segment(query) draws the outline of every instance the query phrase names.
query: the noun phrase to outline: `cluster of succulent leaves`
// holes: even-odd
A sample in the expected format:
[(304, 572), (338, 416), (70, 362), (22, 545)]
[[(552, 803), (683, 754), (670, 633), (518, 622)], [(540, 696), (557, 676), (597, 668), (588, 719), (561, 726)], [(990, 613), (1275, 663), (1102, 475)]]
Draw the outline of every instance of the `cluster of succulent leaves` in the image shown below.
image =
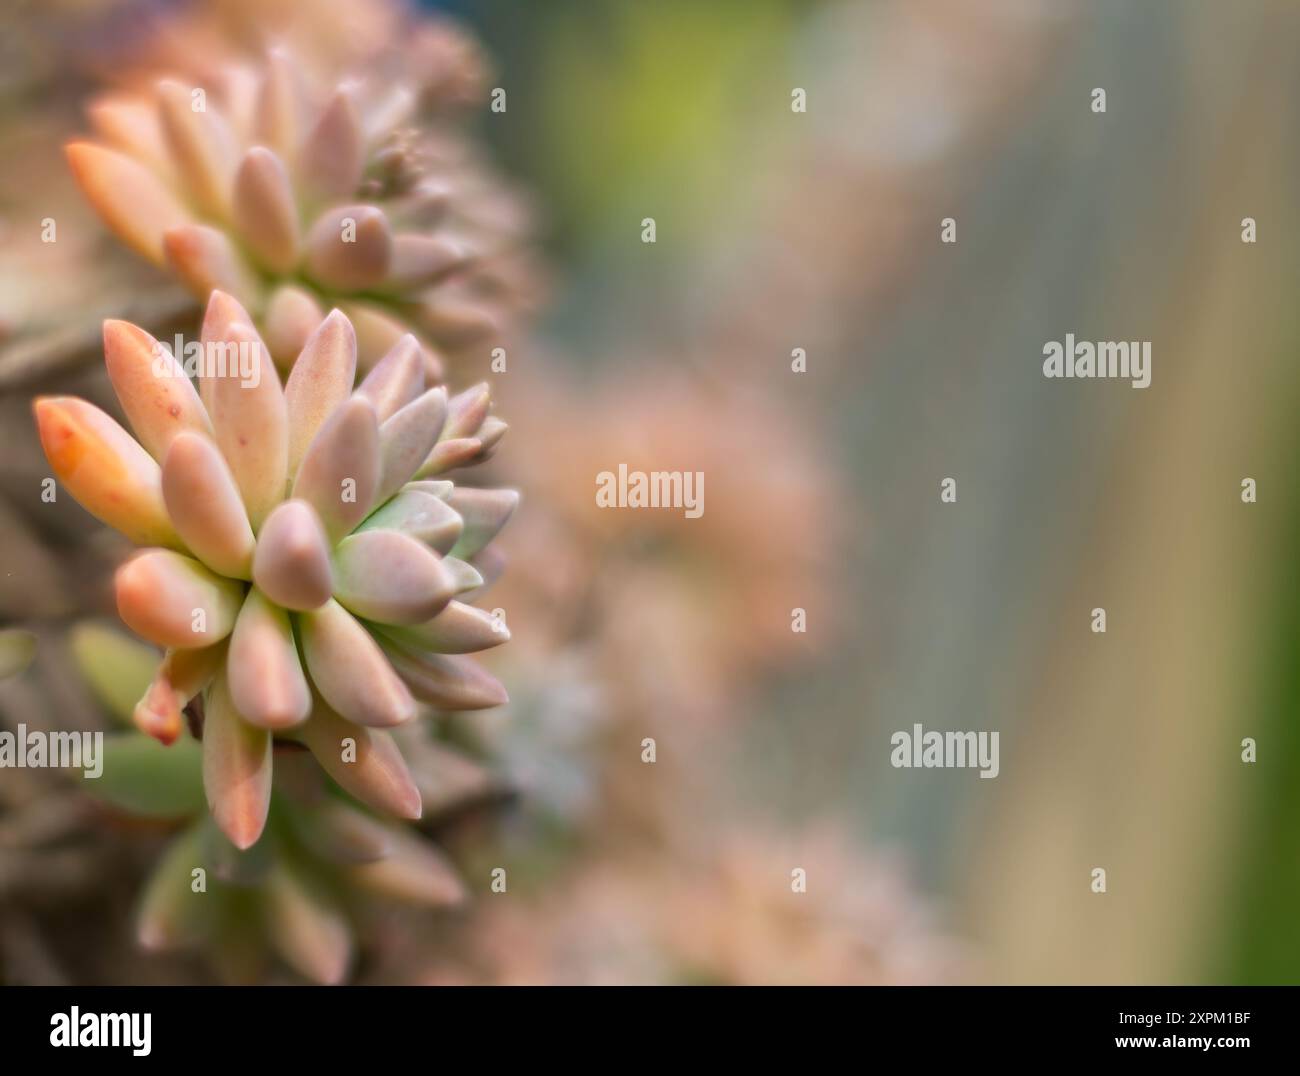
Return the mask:
[(419, 343), (404, 336), (356, 386), (356, 339), (348, 318), (333, 311), (309, 338), (283, 386), (248, 313), (229, 295), (215, 292), (201, 330), (207, 355), (232, 346), (253, 361), (205, 372), (196, 390), (170, 352), (141, 329), (118, 321), (104, 325), (108, 374), (136, 438), (89, 402), (69, 397), (40, 397), (34, 407), (43, 447), (61, 486), (98, 518), (147, 548), (122, 565), (115, 578), (118, 612), (129, 627), (165, 651), (131, 710), (135, 726), (158, 742), (116, 743), (104, 766), (121, 807), (148, 807), (152, 796), (175, 797), (168, 810), (197, 811), (199, 787), (210, 810), (165, 855), (143, 901), (141, 940), (156, 947), (220, 938), (222, 947), (257, 928), (302, 975), (335, 982), (345, 974), (354, 952), (340, 883), (347, 879), (439, 905), (460, 899), (460, 883), (436, 850), (378, 816), (418, 819), (424, 809), (421, 769), (439, 797), (439, 764), (411, 766), (399, 738), (426, 706), (446, 711), (482, 709), (506, 701), (502, 686), (465, 655), (508, 640), (503, 623), (466, 602), (501, 565), (487, 546), (518, 502), (514, 491), (468, 489), (447, 475), (489, 457), (505, 431), (482, 384), (450, 398), (442, 386), (427, 387)]
[(321, 92), (309, 86), (293, 56), (279, 49), (269, 54), (260, 71), (232, 61), (203, 87), (165, 78), (148, 90), (107, 94), (88, 110), (98, 139), (73, 141), (66, 150), (77, 183), (105, 224), (130, 248), (173, 274), (203, 302), (215, 288), (232, 295), (249, 311), (280, 366), (289, 364), (332, 306), (343, 309), (356, 328), (363, 371), (407, 333), (418, 335), (431, 374), (439, 368), (440, 353), (452, 352), (500, 332), (528, 287), (520, 251), (524, 217), (519, 199), (480, 165), (471, 147), (453, 131), (422, 124), (421, 96), (413, 87), (381, 78), (340, 82)]

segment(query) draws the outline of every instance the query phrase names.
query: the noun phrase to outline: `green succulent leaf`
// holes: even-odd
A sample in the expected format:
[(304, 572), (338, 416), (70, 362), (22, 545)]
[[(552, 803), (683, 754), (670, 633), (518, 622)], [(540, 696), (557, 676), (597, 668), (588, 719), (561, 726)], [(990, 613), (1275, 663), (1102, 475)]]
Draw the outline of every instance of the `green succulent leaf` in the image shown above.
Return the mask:
[(202, 749), (197, 742), (185, 735), (172, 746), (164, 746), (151, 737), (135, 733), (106, 736), (103, 752), (103, 773), (98, 779), (86, 782), (87, 790), (106, 803), (132, 814), (158, 818), (179, 818), (201, 813), (205, 808), (202, 774)]
[(122, 724), (131, 727), (134, 707), (148, 689), (162, 656), (156, 649), (112, 628), (96, 622), (81, 622), (70, 631), (69, 640), (72, 655), (96, 699)]

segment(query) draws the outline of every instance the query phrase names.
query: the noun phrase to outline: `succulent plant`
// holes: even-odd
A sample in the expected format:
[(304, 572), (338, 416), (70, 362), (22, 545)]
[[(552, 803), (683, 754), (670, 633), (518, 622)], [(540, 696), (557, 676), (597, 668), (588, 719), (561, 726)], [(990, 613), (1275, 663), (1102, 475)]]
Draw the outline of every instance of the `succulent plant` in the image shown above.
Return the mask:
[(249, 849), (264, 831), (271, 802), (273, 757), (305, 746), (339, 787), (381, 813), (419, 818), (422, 798), (390, 730), (415, 720), (420, 702), (445, 710), (481, 709), (505, 702), (505, 690), (466, 654), (507, 641), (505, 626), (463, 600), (497, 567), (484, 548), (510, 516), (519, 498), (513, 491), (465, 489), (442, 475), (488, 457), (507, 428), (491, 411), (486, 384), (449, 398), (444, 387), (427, 388), (418, 343), (405, 335), (354, 389), (357, 344), (350, 320), (334, 310), (308, 339), (284, 386), (245, 309), (229, 295), (214, 291), (201, 329), (206, 366), (197, 391), (172, 353), (137, 326), (111, 320), (103, 327), (108, 374), (136, 438), (100, 409), (75, 397), (42, 397), (34, 405), (42, 446), (61, 485), (87, 510), (146, 549), (119, 567), (115, 580), (118, 611), (126, 625), (167, 652), (133, 714), (141, 730), (167, 744), (180, 738), (188, 716), (202, 740), (203, 784), (214, 821), (237, 849)]
[[(150, 683), (159, 652), (111, 627), (93, 621), (76, 624), (68, 637), (75, 664), (105, 715), (122, 728), (105, 737), (101, 778), (85, 785), (105, 821), (129, 822), (128, 832), (140, 831), (144, 823), (170, 831), (169, 845), (149, 858), (135, 919), (134, 938), (149, 952), (200, 950), (225, 980), (261, 982), (274, 975), (265, 958), (272, 953), (303, 978), (330, 984), (344, 979), (359, 945), (382, 949), (383, 932), (369, 929), (372, 909), (389, 902), (436, 909), (460, 903), (466, 892), (454, 866), (435, 843), (409, 826), (383, 819), (340, 794), (305, 752), (285, 749), (277, 753), (278, 774), (265, 836), (248, 852), (237, 851), (207, 813), (204, 797), (202, 747), (187, 736), (168, 748), (131, 728), (135, 702)], [(492, 774), (418, 725), (399, 729), (415, 783), (425, 792), (425, 818), (435, 824), (470, 803), (500, 793)]]
[(120, 91), (100, 97), (88, 112), (102, 141), (73, 141), (66, 149), (77, 182), (99, 216), (119, 238), (151, 262), (172, 272), (203, 302), (215, 288), (233, 295), (251, 312), (275, 360), (283, 367), (296, 356), (332, 306), (341, 307), (353, 322), (365, 371), (409, 331), (420, 335), (429, 381), (440, 380), (440, 352), (454, 351), (503, 330), (528, 290), (520, 239), (524, 225), (523, 205), (480, 165), (468, 144), (436, 117), (438, 103), (458, 102), (466, 92), (465, 61), (443, 34), (430, 51), (430, 63), (445, 68), (446, 79), (423, 71), (420, 85), (400, 74), (390, 81), (382, 70), (368, 82), (338, 81), (329, 93), (313, 94), (295, 58), (283, 49), (270, 52), (259, 74), (233, 59), (208, 72), (206, 86), (162, 78), (150, 91)]

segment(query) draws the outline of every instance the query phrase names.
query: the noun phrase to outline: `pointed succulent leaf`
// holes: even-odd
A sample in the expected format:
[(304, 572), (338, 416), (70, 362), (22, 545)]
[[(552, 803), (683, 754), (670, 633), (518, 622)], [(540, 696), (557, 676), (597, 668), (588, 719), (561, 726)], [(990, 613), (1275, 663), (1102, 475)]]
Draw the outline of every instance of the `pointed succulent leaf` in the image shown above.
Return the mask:
[(455, 906), (467, 898), (464, 886), (452, 865), (431, 842), (401, 831), (394, 831), (394, 851), (382, 860), (350, 868), (349, 875), (354, 882), (371, 891), (399, 900), (431, 907)]
[(123, 242), (158, 266), (166, 264), (162, 237), (172, 228), (189, 222), (191, 217), (160, 180), (141, 163), (117, 151), (86, 142), (73, 142), (66, 147), (66, 153), (77, 183), (98, 215)]
[(272, 292), (263, 319), (264, 339), (278, 365), (285, 368), (292, 366), (309, 340), (324, 319), (325, 313), (315, 298), (303, 288), (285, 285)]
[(333, 96), (304, 142), (298, 160), (298, 172), (307, 186), (325, 197), (347, 197), (353, 195), (360, 184), (364, 162), (364, 134), (356, 105), (350, 92), (341, 88)]
[(483, 576), (475, 566), (459, 558), (447, 554), (443, 559), (442, 564), (452, 575), (456, 593), (459, 596), (483, 586), (485, 581)]
[(295, 477), (310, 444), (325, 422), (343, 403), (351, 393), (356, 371), (356, 337), (350, 322), (337, 308), (321, 321), (298, 355), (286, 382), (285, 391), (289, 422), (289, 474)]
[(398, 531), (364, 530), (343, 539), (334, 553), (334, 596), (345, 607), (362, 618), (390, 624), (420, 623), (444, 608), (455, 592), (455, 579), (443, 566), (440, 557), (417, 539)]
[(519, 502), (518, 491), (506, 489), (480, 489), (457, 487), (449, 497), (448, 503), (464, 520), (464, 531), (450, 554), (463, 559), (475, 556), (499, 532), (512, 515)]
[(281, 957), (293, 969), (312, 982), (323, 985), (338, 985), (345, 977), (352, 959), (352, 937), (346, 917), (317, 878), (297, 869), (292, 861), (281, 859), (272, 865), (262, 889), (266, 934)]
[(300, 499), (281, 503), (268, 517), (258, 541), (253, 561), (253, 579), (259, 589), (276, 604), (295, 610), (309, 610), (317, 608), (329, 600), (333, 585), (330, 562), (330, 553), (322, 523), (310, 505)]
[(261, 836), (269, 809), (272, 775), (271, 734), (250, 724), (235, 711), (224, 676), (218, 675), (209, 687), (206, 697), (202, 755), (203, 783), (209, 808), (216, 823), (233, 844), (241, 850), (251, 847)]
[(139, 442), (160, 463), (173, 437), (185, 430), (211, 435), (211, 424), (195, 390), (181, 366), (167, 348), (143, 330), (126, 321), (108, 320), (102, 325), (106, 368), (116, 394)]
[(183, 711), (188, 702), (206, 687), (224, 660), (226, 648), (223, 642), (209, 647), (188, 650), (170, 649), (136, 704), (131, 715), (134, 724), (140, 731), (166, 745), (176, 742), (183, 729)]
[(476, 438), (456, 438), (448, 440), (443, 440), (436, 444), (425, 461), (416, 472), (416, 477), (421, 479), (448, 472), (476, 461), (483, 451), (482, 443)]
[(436, 442), (446, 414), (446, 388), (439, 387), (430, 390), (403, 407), (382, 423), (379, 430), (381, 469), (379, 484), (374, 500), (381, 503), (389, 498), (409, 480), (424, 461)]
[(206, 301), (211, 292), (218, 289), (239, 297), (242, 302), (255, 306), (260, 305), (261, 285), (235, 246), (223, 232), (203, 224), (184, 224), (168, 230), (164, 236), (164, 249), (168, 265), (189, 291), (201, 301)]
[(161, 646), (188, 649), (206, 647), (223, 639), (230, 633), (243, 598), (243, 586), (238, 582), (215, 575), (197, 561), (175, 552), (161, 549), (149, 549), (135, 555), (116, 571), (115, 584), (118, 611), (126, 625), (140, 635)]
[(136, 544), (179, 548), (182, 544), (168, 517), (162, 498), (159, 465), (107, 413), (75, 397), (45, 397), (35, 400), (34, 410), (42, 445), (56, 477), (82, 506), (97, 518), (125, 534)]
[(294, 813), (291, 817), (300, 838), (316, 854), (336, 864), (354, 864), (372, 862), (388, 855), (392, 847), (390, 829), (372, 816), (336, 799), (326, 799), (311, 809)]
[(313, 683), (330, 707), (349, 720), (362, 725), (381, 727), (398, 725), (414, 719), (416, 712), (415, 702), (374, 639), (340, 603), (331, 600), (319, 609), (299, 615), (299, 627), (303, 650)]
[(270, 511), (283, 499), (287, 474), (288, 430), (286, 406), (278, 375), (267, 348), (251, 325), (236, 323), (229, 325), (224, 341), (227, 348), (224, 376), (212, 377), (209, 408), (217, 442), (235, 479), (255, 533)]
[(469, 264), (471, 256), (462, 244), (444, 237), (419, 234), (402, 234), (394, 237), (386, 287), (405, 291), (427, 286)]
[(370, 512), (379, 479), (379, 429), (374, 409), (367, 399), (355, 395), (340, 406), (319, 430), (307, 449), (293, 485), (293, 497), (309, 502), (319, 516), (332, 543), (351, 532)]
[(250, 578), (255, 539), (235, 480), (215, 442), (197, 433), (184, 432), (174, 438), (163, 462), (162, 487), (165, 504), (176, 529), (188, 547), (201, 561), (218, 574), (239, 579)]
[(419, 341), (409, 333), (400, 337), (366, 376), (357, 390), (357, 394), (369, 400), (374, 406), (379, 422), (384, 423), (399, 410), (418, 398), (424, 390), (425, 381)]
[(418, 700), (441, 709), (457, 711), (485, 709), (503, 705), (509, 700), (503, 686), (472, 659), (461, 656), (432, 653), (408, 646), (390, 637), (385, 637), (383, 643), (384, 650), (398, 675)]
[(199, 210), (206, 215), (222, 219), (228, 217), (233, 163), (232, 154), (234, 143), (231, 134), (215, 110), (195, 108), (192, 90), (170, 79), (158, 83), (157, 92), (162, 130), (174, 162)]
[(200, 846), (202, 826), (195, 826), (176, 839), (163, 855), (146, 885), (137, 917), (136, 936), (142, 947), (150, 951), (165, 951), (196, 943), (205, 936), (209, 923), (212, 897), (205, 893), (195, 893), (192, 888), (192, 871), (204, 861)]
[(238, 713), (251, 724), (271, 730), (278, 730), (301, 724), (309, 716), (312, 702), (309, 688), (302, 670), (288, 614), (254, 588), (249, 593), (239, 614), (230, 641), (227, 675), (230, 695)]
[(384, 634), (413, 650), (420, 650), (446, 654), (467, 654), (485, 650), (509, 641), (510, 635), (505, 625), (486, 611), (458, 601), (452, 601), (438, 614), (422, 624), (384, 627)]
[(374, 809), (400, 818), (417, 819), (421, 816), (421, 797), (401, 754), (389, 733), (379, 729), (365, 728), (347, 721), (319, 699), (311, 717), (301, 730), (301, 736), (323, 769), (347, 792)]
[(236, 173), (234, 185), (233, 218), (241, 239), (265, 268), (278, 273), (290, 273), (297, 265), (300, 245), (297, 211), (293, 189), (286, 169), (276, 154), (262, 146), (253, 146), (244, 156)]
[(374, 206), (356, 204), (329, 210), (319, 217), (309, 230), (305, 242), (305, 265), (309, 276), (323, 287), (345, 291), (362, 291), (379, 285), (387, 274), (391, 259), (392, 237), (388, 222), (382, 210)]
[(443, 500), (429, 493), (408, 486), (404, 488), (368, 517), (358, 529), (358, 533), (373, 529), (400, 531), (424, 543), (440, 554), (447, 554), (459, 537), (463, 526), (460, 516)]
[(491, 403), (491, 394), (489, 385), (484, 382), (471, 387), (451, 398), (448, 404), (448, 415), (442, 434), (442, 440), (473, 437), (487, 417)]
[(257, 141), (283, 156), (297, 149), (302, 137), (302, 93), (293, 59), (284, 49), (272, 49), (267, 58), (266, 71), (257, 99), (255, 126)]

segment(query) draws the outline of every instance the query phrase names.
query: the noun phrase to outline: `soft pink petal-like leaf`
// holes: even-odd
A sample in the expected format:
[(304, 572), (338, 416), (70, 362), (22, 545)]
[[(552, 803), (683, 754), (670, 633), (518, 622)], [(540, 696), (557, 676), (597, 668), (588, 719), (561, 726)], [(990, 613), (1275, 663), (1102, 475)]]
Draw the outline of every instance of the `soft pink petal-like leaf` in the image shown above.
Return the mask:
[(171, 80), (163, 80), (157, 88), (162, 130), (179, 173), (185, 181), (187, 190), (201, 212), (224, 220), (229, 214), (234, 142), (229, 129), (213, 107), (196, 110), (191, 89)]
[(131, 436), (107, 414), (85, 401), (73, 397), (45, 397), (35, 400), (34, 410), (42, 446), (56, 478), (90, 514), (125, 534), (136, 544), (181, 548), (181, 541), (172, 525), (163, 502), (159, 466)]
[(380, 284), (386, 275), (391, 261), (392, 237), (386, 217), (378, 207), (358, 204), (327, 210), (309, 229), (305, 243), (305, 264), (309, 276), (322, 286), (343, 291), (366, 290)]
[[(231, 469), (255, 532), (269, 513), (283, 498), (287, 475), (288, 427), (286, 404), (277, 373), (267, 348), (251, 325), (238, 323), (230, 324), (223, 339), (226, 375), (210, 378), (209, 408), (218, 445)], [(217, 357), (208, 348), (207, 362), (212, 363)]]
[(467, 899), (464, 886), (451, 864), (430, 841), (402, 832), (394, 832), (394, 851), (383, 860), (354, 867), (348, 872), (353, 881), (374, 892), (400, 900), (432, 907), (455, 906)]
[(197, 561), (169, 550), (151, 549), (138, 554), (118, 568), (115, 578), (117, 606), (123, 621), (136, 633), (161, 646), (188, 649), (210, 646), (226, 637), (232, 629), (243, 598), (243, 586), (238, 582), (215, 575)]
[(312, 294), (302, 288), (286, 285), (276, 288), (271, 294), (263, 319), (263, 337), (277, 365), (282, 368), (291, 367), (310, 338), (324, 319), (325, 313)]
[(66, 148), (66, 154), (77, 183), (95, 211), (120, 240), (158, 266), (166, 264), (162, 237), (170, 229), (191, 221), (191, 215), (175, 198), (161, 181), (143, 165), (122, 153), (88, 142), (72, 142)]
[(417, 699), (440, 709), (457, 711), (485, 709), (503, 705), (508, 702), (508, 694), (503, 686), (472, 659), (464, 656), (432, 653), (414, 648), (387, 637), (384, 642), (384, 649), (401, 679)]
[(164, 236), (164, 249), (169, 265), (192, 294), (204, 302), (214, 290), (220, 289), (238, 297), (244, 303), (256, 306), (260, 303), (261, 285), (239, 252), (223, 232), (202, 224), (184, 224), (168, 230)]
[(355, 102), (347, 90), (339, 90), (334, 95), (304, 142), (298, 161), (298, 173), (309, 187), (326, 197), (348, 197), (355, 193), (361, 181), (364, 162), (364, 135)]
[(354, 395), (338, 408), (316, 434), (306, 451), (293, 484), (293, 496), (309, 502), (319, 515), (332, 543), (351, 532), (370, 511), (379, 479), (379, 431), (374, 409), (367, 399)]
[(249, 723), (277, 731), (302, 723), (309, 716), (312, 703), (310, 691), (301, 667), (288, 614), (254, 588), (249, 593), (239, 614), (230, 641), (227, 671), (230, 694), (237, 710)]
[(384, 627), (383, 633), (412, 650), (451, 654), (466, 654), (482, 651), (509, 641), (510, 633), (504, 624), (485, 611), (458, 601), (452, 601), (439, 613), (424, 623), (407, 626)]
[(440, 557), (415, 538), (397, 531), (364, 530), (343, 539), (334, 553), (334, 595), (341, 604), (360, 617), (388, 624), (411, 624), (425, 621), (445, 606), (455, 592), (455, 580), (443, 566)]
[(420, 793), (391, 735), (383, 730), (362, 727), (347, 721), (318, 699), (312, 715), (300, 731), (300, 735), (324, 770), (344, 789), (363, 803), (379, 811), (401, 818), (418, 819), (422, 811)]
[(385, 422), (399, 410), (418, 398), (424, 390), (425, 381), (419, 341), (411, 334), (404, 334), (374, 366), (357, 389), (357, 394), (369, 400), (374, 405), (379, 422)]
[(472, 257), (463, 245), (445, 237), (420, 234), (403, 234), (394, 237), (388, 275), (384, 287), (400, 290), (408, 290), (427, 286), (467, 265)]
[(424, 543), (440, 554), (447, 554), (459, 538), (463, 525), (461, 518), (445, 501), (424, 491), (406, 487), (368, 517), (358, 529), (358, 533), (374, 529), (401, 531)]
[(219, 674), (209, 687), (204, 706), (203, 773), (206, 798), (214, 819), (222, 831), (238, 849), (246, 849), (255, 844), (265, 827), (272, 785), (272, 746), (270, 732), (247, 723), (237, 712), (230, 697), (225, 676)]
[(253, 146), (244, 156), (236, 173), (234, 184), (233, 218), (240, 237), (260, 262), (273, 272), (288, 273), (296, 267), (299, 256), (299, 233), (296, 203), (287, 170), (274, 152), (261, 146)]
[(159, 462), (164, 458), (173, 437), (182, 431), (191, 430), (211, 435), (211, 424), (195, 390), (179, 364), (168, 349), (145, 331), (127, 322), (110, 320), (103, 324), (104, 351), (107, 371), (117, 396), (140, 443)]
[(445, 418), (447, 402), (445, 388), (439, 387), (430, 390), (403, 407), (381, 424), (379, 431), (381, 465), (379, 485), (374, 500), (381, 503), (389, 498), (409, 480), (425, 460), (437, 440)]
[(333, 587), (329, 548), (323, 526), (313, 509), (304, 501), (292, 500), (280, 504), (266, 520), (258, 540), (253, 560), (253, 579), (259, 589), (278, 605), (295, 610), (314, 610), (329, 600)]
[(264, 78), (258, 97), (255, 126), (258, 142), (283, 156), (297, 149), (302, 136), (302, 94), (293, 58), (284, 49), (272, 49), (267, 58)]
[(330, 706), (348, 720), (367, 726), (386, 727), (404, 723), (416, 717), (416, 707), (410, 693), (398, 677), (377, 643), (346, 609), (336, 601), (330, 601), (316, 611), (300, 614), (299, 627), (304, 653), (313, 683)]
[(475, 555), (502, 529), (513, 513), (519, 502), (518, 491), (506, 489), (481, 489), (457, 487), (449, 497), (448, 504), (464, 519), (464, 531), (450, 553), (464, 560)]
[(238, 489), (223, 456), (212, 441), (199, 433), (185, 432), (176, 436), (164, 460), (162, 471), (163, 496), (174, 525), (190, 550), (205, 564), (220, 575), (242, 579), (250, 579), (254, 538)]
[(350, 321), (336, 308), (321, 322), (294, 362), (285, 387), (289, 424), (289, 475), (295, 476), (310, 444), (324, 423), (351, 394), (356, 371), (356, 339)]

